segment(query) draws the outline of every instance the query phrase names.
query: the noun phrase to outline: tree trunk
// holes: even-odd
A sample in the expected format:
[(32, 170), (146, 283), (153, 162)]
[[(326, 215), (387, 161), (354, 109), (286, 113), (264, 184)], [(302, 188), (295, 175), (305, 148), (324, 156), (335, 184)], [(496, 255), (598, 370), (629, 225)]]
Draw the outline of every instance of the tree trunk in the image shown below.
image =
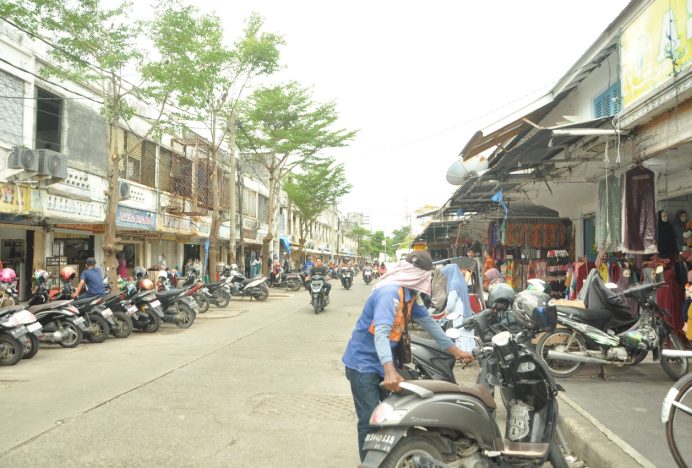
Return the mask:
[(269, 180), (268, 221), (267, 235), (263, 238), (262, 251), (262, 261), (261, 270), (263, 275), (267, 276), (269, 273), (270, 245), (273, 240), (273, 231), (274, 223), (273, 217), (274, 207), (276, 203), (277, 189), (276, 185), (275, 174), (270, 171)]
[(216, 281), (216, 264), (218, 256), (218, 242), (220, 210), (220, 206), (219, 194), (220, 188), (218, 182), (218, 169), (216, 153), (218, 148), (212, 147), (212, 162), (213, 166), (211, 188), (212, 186), (212, 219), (209, 238), (209, 247), (207, 260), (209, 267), (209, 277), (210, 281)]
[[(104, 256), (103, 264), (104, 272), (113, 287), (117, 286), (117, 270), (116, 253), (120, 250), (117, 235), (116, 217), (120, 193), (119, 188), (119, 177), (121, 156), (118, 151), (116, 134), (117, 128), (114, 122), (110, 123), (106, 144), (107, 152), (107, 176), (109, 187), (108, 199), (106, 209), (104, 235), (104, 240), (102, 248)], [(113, 115), (118, 115), (119, 102), (116, 98), (113, 108)]]
[(236, 208), (237, 204), (236, 195), (236, 159), (235, 155), (236, 139), (236, 115), (235, 110), (232, 110), (228, 124), (229, 126), (230, 165), (230, 183), (229, 192), (230, 194), (229, 209), (230, 243), (228, 259), (228, 263), (239, 263), (244, 264), (244, 257), (241, 257), (241, 262), (236, 262), (236, 247), (237, 243), (236, 230)]

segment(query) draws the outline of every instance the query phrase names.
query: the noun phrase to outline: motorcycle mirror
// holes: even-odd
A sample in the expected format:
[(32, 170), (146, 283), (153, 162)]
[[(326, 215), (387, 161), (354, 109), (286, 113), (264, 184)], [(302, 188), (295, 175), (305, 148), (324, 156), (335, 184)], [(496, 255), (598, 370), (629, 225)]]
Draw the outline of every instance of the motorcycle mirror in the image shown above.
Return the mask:
[(618, 287), (617, 284), (610, 282), (606, 283), (605, 282), (605, 287), (609, 289), (616, 289)]
[(453, 328), (448, 328), (445, 332), (445, 333), (450, 339), (455, 340), (461, 337), (461, 333), (458, 329), (451, 327)]
[(446, 319), (453, 321), (460, 317), (461, 315), (461, 314), (457, 312), (453, 312), (446, 315)]

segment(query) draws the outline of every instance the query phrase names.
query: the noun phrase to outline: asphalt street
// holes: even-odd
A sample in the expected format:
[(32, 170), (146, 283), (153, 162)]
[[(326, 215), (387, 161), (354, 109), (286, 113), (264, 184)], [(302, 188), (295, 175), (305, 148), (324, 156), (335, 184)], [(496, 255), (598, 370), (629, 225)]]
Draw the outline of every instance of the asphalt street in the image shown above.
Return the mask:
[(127, 339), (110, 339), (101, 344), (83, 344), (72, 350), (44, 345), (34, 359), (0, 369), (0, 466), (189, 466), (260, 467), (265, 466), (350, 467), (358, 465), (355, 418), (350, 392), (340, 358), (370, 288), (358, 280), (349, 292), (334, 284), (331, 303), (321, 315), (314, 315), (306, 291), (291, 293), (273, 290), (266, 303), (234, 299), (226, 310), (212, 308), (185, 331), (166, 323), (157, 334), (135, 333)]

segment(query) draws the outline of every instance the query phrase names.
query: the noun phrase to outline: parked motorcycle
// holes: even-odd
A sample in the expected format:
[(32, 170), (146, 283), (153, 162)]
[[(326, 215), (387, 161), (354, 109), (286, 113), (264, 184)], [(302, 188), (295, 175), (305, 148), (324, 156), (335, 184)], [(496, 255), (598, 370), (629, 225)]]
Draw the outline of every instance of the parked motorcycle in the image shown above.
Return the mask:
[[(84, 318), (87, 330), (85, 336), (90, 343), (102, 343), (109, 337), (111, 325), (116, 326), (112, 318), (113, 314), (112, 310), (103, 305), (106, 298), (99, 296), (90, 296), (83, 295), (73, 300), (71, 305), (77, 308), (79, 315)], [(61, 274), (61, 278), (63, 281), (63, 287), (60, 293), (55, 298), (55, 300), (70, 300), (75, 289), (70, 282), (63, 279)]]
[(339, 269), (338, 274), (341, 281), (342, 286), (347, 290), (351, 288), (353, 280), (353, 275), (354, 277), (353, 270), (349, 267), (343, 267)]
[[(210, 302), (220, 308), (224, 308), (228, 306), (231, 298), (231, 288), (222, 277), (220, 281), (203, 283), (200, 287), (200, 289), (192, 294), (193, 298), (197, 301), (200, 307), (200, 313), (207, 312)], [(184, 287), (193, 285), (197, 282), (202, 283), (197, 278), (195, 271), (193, 269), (186, 279), (182, 286)]]
[(267, 285), (267, 278), (263, 276), (248, 279), (238, 271), (236, 265), (224, 267), (222, 275), (223, 279), (228, 279), (227, 283), (230, 287), (231, 293), (233, 296), (254, 298), (259, 301), (263, 301), (267, 299), (269, 295), (269, 289)]
[(131, 283), (124, 285), (124, 291), (126, 295), (136, 309), (131, 317), (133, 328), (148, 333), (156, 332), (160, 328), (164, 315), (163, 309), (161, 303), (156, 297), (151, 289), (153, 288), (153, 283), (151, 280), (143, 280), (139, 283), (146, 281), (152, 283), (150, 287), (145, 287), (139, 290), (135, 284)]
[(133, 332), (133, 326), (132, 317), (137, 311), (137, 307), (129, 300), (124, 292), (118, 292), (105, 297), (104, 300), (104, 306), (111, 310), (113, 314), (111, 318), (113, 322), (110, 328), (110, 333), (117, 338), (126, 338)]
[(199, 307), (196, 301), (189, 295), (190, 291), (189, 285), (183, 289), (174, 289), (163, 291), (155, 291), (153, 282), (146, 278), (146, 270), (141, 267), (135, 267), (135, 277), (138, 281), (138, 286), (139, 290), (143, 290), (152, 291), (160, 303), (163, 313), (163, 317), (159, 317), (165, 322), (175, 323), (180, 328), (189, 328), (194, 322), (199, 311)]
[(300, 273), (294, 272), (287, 272), (282, 269), (282, 270), (278, 276), (276, 281), (269, 285), (269, 287), (276, 288), (286, 288), (291, 290), (296, 291), (300, 289), (303, 282)]
[(325, 292), (326, 277), (319, 275), (313, 275), (309, 281), (309, 286), (312, 297), (312, 304), (315, 314), (319, 314), (329, 303), (329, 296)]
[(15, 314), (24, 308), (11, 305), (10, 307), (0, 309), (0, 366), (9, 366), (17, 364), (25, 355), (26, 345), (31, 346), (30, 335), (33, 335)]
[(28, 332), (20, 340), (24, 346), (23, 359), (30, 359), (36, 355), (40, 347), (39, 338), (42, 333), (42, 326), (35, 316), (23, 306), (9, 306), (0, 308), (0, 320), (6, 321), (17, 326), (21, 325), (25, 326)]
[[(537, 345), (536, 351), (545, 361), (555, 377), (568, 377), (574, 375), (587, 363), (601, 364), (601, 377), (606, 378), (603, 365), (621, 365), (637, 363), (645, 357), (648, 351), (652, 351), (654, 360), (659, 360), (663, 369), (670, 378), (677, 380), (688, 372), (688, 360), (679, 357), (661, 356), (661, 349), (684, 350), (685, 346), (664, 318), (671, 314), (656, 304), (652, 297), (657, 289), (664, 286), (664, 282), (638, 284), (620, 293), (616, 293), (605, 286), (597, 272), (593, 269), (585, 283), (586, 293), (585, 308), (558, 306), (558, 320), (561, 327), (543, 336)], [(626, 298), (633, 299), (638, 304), (639, 316), (632, 317)]]
[(362, 275), (363, 273), (363, 280), (366, 285), (370, 284), (373, 278), (373, 270), (371, 267), (367, 266), (363, 269)]
[[(413, 455), (424, 455), (453, 466), (540, 466), (547, 461), (558, 467), (567, 467), (555, 437), (558, 413), (557, 391), (561, 389), (555, 382), (546, 364), (508, 331), (503, 331), (492, 337), (491, 344), (474, 350), (474, 355), (481, 361), (490, 361), (494, 376), (508, 398), (508, 414), (503, 437), (495, 420), (495, 401), (488, 387), (483, 385), (462, 385), (436, 380), (407, 381), (399, 384), (402, 391), (389, 397), (374, 410), (370, 420), (371, 426), (379, 426), (379, 431), (368, 435), (365, 440), (366, 456), (362, 467), (387, 467), (410, 466)], [(530, 335), (555, 326), (554, 314), (552, 324), (544, 320), (549, 314), (534, 318), (523, 314), (524, 325)]]

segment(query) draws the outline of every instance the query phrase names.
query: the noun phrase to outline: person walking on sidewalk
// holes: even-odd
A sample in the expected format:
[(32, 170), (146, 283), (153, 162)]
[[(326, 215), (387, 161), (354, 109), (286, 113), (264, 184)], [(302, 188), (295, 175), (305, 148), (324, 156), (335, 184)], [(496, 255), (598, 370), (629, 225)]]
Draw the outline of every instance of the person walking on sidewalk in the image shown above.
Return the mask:
[(399, 343), (407, 333), (407, 321), (412, 319), (422, 326), (432, 337), (442, 349), (448, 350), (456, 359), (469, 362), (474, 359), (472, 355), (457, 348), (430, 316), (426, 308), (416, 302), (419, 293), (431, 294), (431, 272), (433, 265), (431, 255), (425, 251), (414, 251), (382, 277), (374, 287), (357, 322), (342, 359), (346, 367), (345, 372), (350, 384), (357, 416), (358, 444), (361, 462), (365, 458), (364, 443), (367, 434), (376, 430), (369, 425), (369, 419), (374, 409), (388, 394), (379, 387), (382, 381), (387, 391), (400, 392), (399, 383), (405, 380), (397, 370), (406, 353), (410, 354), (410, 344), (406, 341)]

